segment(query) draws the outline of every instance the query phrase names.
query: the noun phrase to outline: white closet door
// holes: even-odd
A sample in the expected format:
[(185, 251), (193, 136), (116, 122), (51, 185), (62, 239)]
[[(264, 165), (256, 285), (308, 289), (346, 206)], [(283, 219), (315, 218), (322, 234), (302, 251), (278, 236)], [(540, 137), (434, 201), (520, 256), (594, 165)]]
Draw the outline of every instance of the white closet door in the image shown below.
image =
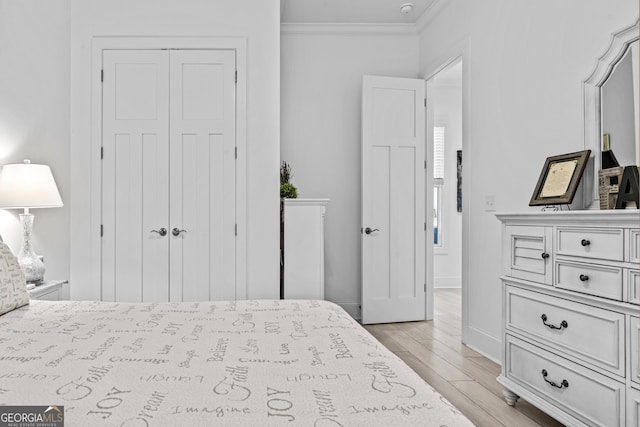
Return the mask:
[(103, 60), (104, 71), (103, 94), (103, 150), (102, 205), (104, 234), (102, 240), (102, 299), (108, 301), (167, 301), (169, 297), (168, 287), (169, 273), (169, 238), (150, 231), (168, 227), (168, 154), (169, 74), (168, 51), (105, 50)]
[(170, 57), (170, 229), (184, 230), (177, 237), (170, 233), (170, 301), (190, 301), (236, 299), (235, 256), (236, 179), (235, 170), (235, 75), (236, 65), (235, 50), (173, 50)]
[(198, 301), (236, 298), (235, 269), (236, 251), (235, 228), (236, 209), (235, 116), (235, 50), (105, 50), (103, 60), (104, 71), (103, 94), (103, 194), (102, 299), (114, 301)]

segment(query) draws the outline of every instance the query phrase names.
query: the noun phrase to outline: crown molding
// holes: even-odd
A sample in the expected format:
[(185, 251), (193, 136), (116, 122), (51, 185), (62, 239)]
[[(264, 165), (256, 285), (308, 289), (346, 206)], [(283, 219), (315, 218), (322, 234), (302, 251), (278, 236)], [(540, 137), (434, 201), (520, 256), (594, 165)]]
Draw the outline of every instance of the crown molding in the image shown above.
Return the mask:
[(351, 35), (355, 36), (368, 35), (382, 35), (386, 36), (395, 35), (417, 35), (416, 24), (385, 24), (353, 23), (280, 23), (281, 35)]
[(416, 22), (416, 31), (419, 35), (425, 30), (429, 22), (437, 16), (441, 11), (444, 7), (450, 3), (444, 0), (434, 0), (424, 12), (418, 18)]

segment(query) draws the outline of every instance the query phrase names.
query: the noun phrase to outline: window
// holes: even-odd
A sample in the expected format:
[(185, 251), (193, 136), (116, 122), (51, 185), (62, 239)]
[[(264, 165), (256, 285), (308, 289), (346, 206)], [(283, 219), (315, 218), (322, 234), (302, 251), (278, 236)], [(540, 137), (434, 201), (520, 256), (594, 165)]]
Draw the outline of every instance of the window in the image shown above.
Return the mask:
[(445, 127), (437, 124), (434, 127), (434, 149), (433, 156), (434, 160), (433, 171), (434, 175), (433, 200), (433, 241), (435, 247), (443, 247), (442, 207), (442, 194), (444, 183), (444, 149)]
[(444, 150), (445, 126), (434, 126), (434, 175), (434, 179), (444, 181)]
[(434, 240), (433, 242), (435, 246), (442, 247), (442, 214), (441, 216), (442, 209), (441, 205), (442, 197), (442, 185), (434, 185), (433, 190), (433, 196), (434, 200), (433, 209), (433, 226)]

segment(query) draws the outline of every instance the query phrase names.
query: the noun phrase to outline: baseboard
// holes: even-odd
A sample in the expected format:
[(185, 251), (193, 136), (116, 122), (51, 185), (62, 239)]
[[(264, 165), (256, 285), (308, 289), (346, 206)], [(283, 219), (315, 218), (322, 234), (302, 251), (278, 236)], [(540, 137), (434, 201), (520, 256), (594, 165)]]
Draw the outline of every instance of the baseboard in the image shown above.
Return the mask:
[(361, 312), (360, 303), (355, 303), (339, 302), (333, 301), (333, 302), (341, 307), (352, 317), (356, 320), (359, 321), (361, 320)]
[(461, 277), (438, 277), (434, 278), (434, 289), (443, 288), (461, 288), (462, 280), (461, 282)]
[(479, 353), (498, 364), (502, 366), (502, 344), (501, 340), (475, 328), (468, 327), (467, 332), (467, 340), (464, 344), (475, 351)]

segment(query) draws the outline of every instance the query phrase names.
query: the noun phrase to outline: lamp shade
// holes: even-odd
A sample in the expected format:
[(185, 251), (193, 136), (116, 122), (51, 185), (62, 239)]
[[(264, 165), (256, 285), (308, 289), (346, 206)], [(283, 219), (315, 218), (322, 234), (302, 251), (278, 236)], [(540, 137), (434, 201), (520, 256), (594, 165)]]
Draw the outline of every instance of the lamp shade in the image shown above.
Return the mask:
[(29, 160), (25, 160), (23, 164), (9, 164), (4, 166), (0, 172), (0, 208), (46, 208), (59, 207), (63, 206), (62, 200), (49, 166), (45, 165), (31, 164)]

